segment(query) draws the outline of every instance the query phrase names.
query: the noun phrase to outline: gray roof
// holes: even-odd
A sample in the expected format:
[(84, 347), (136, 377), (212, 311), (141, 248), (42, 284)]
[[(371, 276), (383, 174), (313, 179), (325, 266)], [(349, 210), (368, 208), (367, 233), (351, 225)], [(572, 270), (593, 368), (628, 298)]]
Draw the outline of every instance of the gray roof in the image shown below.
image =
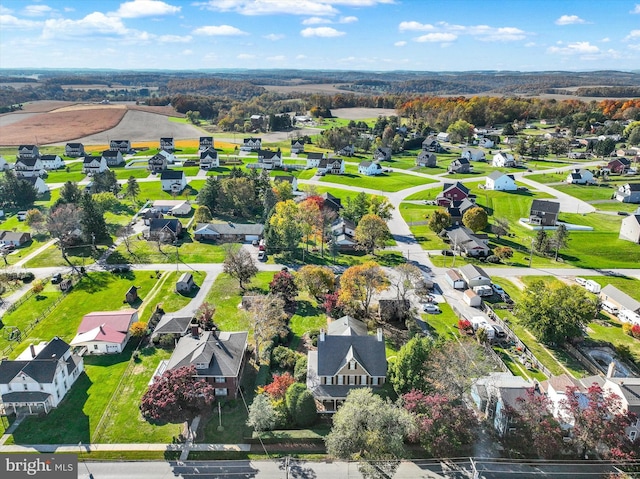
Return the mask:
[(318, 367), (317, 372), (319, 376), (333, 376), (348, 363), (350, 359), (355, 359), (370, 376), (386, 376), (387, 366), (384, 341), (378, 341), (376, 336), (370, 335), (363, 336), (357, 335), (342, 336), (332, 335), (325, 335), (324, 341), (318, 341)]
[(365, 323), (350, 316), (344, 316), (330, 323), (328, 327), (328, 334), (341, 336), (352, 335), (367, 336), (367, 327)]
[(185, 175), (184, 171), (180, 170), (163, 170), (160, 179), (163, 180), (171, 180), (182, 179)]
[[(70, 347), (66, 342), (55, 336), (32, 360), (5, 360), (0, 363), (0, 384), (7, 384), (19, 374), (23, 373), (39, 383), (49, 383), (53, 381), (59, 360), (69, 351)], [(75, 362), (67, 365), (71, 372), (75, 367)]]
[(625, 308), (632, 311), (636, 311), (640, 310), (640, 302), (625, 293), (621, 291), (613, 285), (609, 284), (603, 288), (600, 293), (601, 295), (605, 295), (611, 298)]
[(121, 153), (117, 150), (106, 150), (102, 152), (102, 156), (105, 157), (119, 157), (117, 156)]
[(160, 320), (153, 331), (153, 335), (162, 334), (184, 334), (188, 329), (191, 321), (191, 317), (179, 317), (168, 315), (164, 315)]
[(504, 173), (497, 170), (495, 170), (490, 174), (489, 173), (488, 178), (495, 180), (502, 177), (503, 176), (507, 176), (513, 179), (513, 177), (512, 175), (508, 175)]
[(627, 377), (621, 378), (617, 377), (613, 377), (606, 380), (618, 384), (624, 397), (624, 398), (629, 406), (636, 406), (640, 405), (640, 378)]
[(205, 227), (216, 232), (221, 235), (262, 235), (264, 231), (264, 224), (256, 224), (234, 223), (228, 222), (226, 223), (201, 223), (197, 225), (196, 232), (200, 229)]
[(150, 220), (149, 225), (149, 231), (158, 231), (168, 227), (172, 232), (177, 233), (178, 229), (178, 223), (181, 222), (177, 219), (173, 219), (155, 218)]
[(39, 158), (20, 158), (15, 162), (18, 163), (18, 162), (24, 164), (25, 166), (34, 167)]
[(2, 395), (2, 402), (6, 404), (13, 403), (22, 403), (26, 402), (35, 403), (45, 402), (50, 398), (51, 394), (39, 391), (21, 391), (17, 392), (13, 392), (7, 393)]
[(308, 152), (307, 154), (307, 158), (310, 159), (316, 159), (320, 160), (324, 158), (324, 153), (316, 152)]
[(468, 264), (460, 268), (460, 272), (466, 279), (475, 278), (481, 276), (485, 277), (490, 279), (490, 276), (481, 268), (472, 264)]
[(534, 199), (531, 207), (531, 211), (541, 211), (547, 213), (551, 213), (558, 214), (560, 207), (560, 203), (556, 202), (536, 199)]
[(248, 332), (219, 332), (216, 337), (211, 331), (205, 331), (199, 337), (185, 336), (180, 339), (169, 361), (167, 369), (173, 369), (203, 363), (207, 365), (207, 369), (197, 369), (198, 376), (228, 377), (238, 377), (247, 344)]

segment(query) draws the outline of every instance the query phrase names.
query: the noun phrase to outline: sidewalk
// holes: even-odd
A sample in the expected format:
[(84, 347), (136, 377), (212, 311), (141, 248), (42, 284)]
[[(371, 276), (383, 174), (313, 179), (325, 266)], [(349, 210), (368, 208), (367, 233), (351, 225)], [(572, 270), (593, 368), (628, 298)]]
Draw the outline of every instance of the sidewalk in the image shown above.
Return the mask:
[[(91, 452), (114, 451), (183, 451), (185, 444), (138, 443), (137, 443), (129, 444), (63, 444), (41, 445), (0, 445), (0, 453), (22, 453), (29, 452), (52, 453), (70, 453)], [(189, 444), (188, 451), (241, 451), (248, 452), (251, 448), (251, 444)]]

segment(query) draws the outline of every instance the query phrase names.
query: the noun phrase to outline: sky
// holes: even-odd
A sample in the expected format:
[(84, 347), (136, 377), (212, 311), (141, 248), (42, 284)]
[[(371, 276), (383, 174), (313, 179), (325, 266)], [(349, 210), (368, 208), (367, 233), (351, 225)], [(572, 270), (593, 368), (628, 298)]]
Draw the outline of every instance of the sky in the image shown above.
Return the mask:
[(0, 0), (0, 68), (90, 68), (184, 70), (237, 68), (279, 69), (283, 68), (384, 71), (394, 70), (439, 71), (498, 70), (539, 71), (558, 70), (581, 71), (609, 69), (622, 70), (640, 70), (640, 2), (621, 0), (508, 0), (129, 0)]

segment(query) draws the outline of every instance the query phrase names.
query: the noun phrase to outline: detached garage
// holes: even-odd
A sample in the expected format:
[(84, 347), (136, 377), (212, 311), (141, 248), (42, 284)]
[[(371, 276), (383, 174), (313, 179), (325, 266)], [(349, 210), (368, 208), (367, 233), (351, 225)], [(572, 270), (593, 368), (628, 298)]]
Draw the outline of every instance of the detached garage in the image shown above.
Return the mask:
[(258, 241), (263, 237), (264, 227), (262, 224), (247, 224), (226, 222), (228, 223), (202, 223), (197, 225), (194, 233), (195, 239), (200, 241), (205, 240), (213, 240), (223, 242), (237, 242), (235, 241), (246, 242)]

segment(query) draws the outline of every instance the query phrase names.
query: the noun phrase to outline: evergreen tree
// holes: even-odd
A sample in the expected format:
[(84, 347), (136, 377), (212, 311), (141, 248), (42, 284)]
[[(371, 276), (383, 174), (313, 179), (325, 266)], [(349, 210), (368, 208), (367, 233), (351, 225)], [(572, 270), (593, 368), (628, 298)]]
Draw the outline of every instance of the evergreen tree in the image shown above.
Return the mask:
[(82, 192), (78, 186), (76, 182), (67, 181), (63, 186), (60, 191), (60, 196), (56, 204), (78, 204), (82, 196)]
[(137, 196), (139, 195), (140, 191), (140, 187), (137, 182), (136, 178), (132, 176), (130, 176), (127, 182), (127, 186), (126, 195), (134, 202), (136, 202)]
[(561, 223), (557, 228), (550, 240), (550, 245), (554, 248), (555, 252), (555, 259), (557, 262), (559, 250), (566, 247), (568, 243), (569, 238), (569, 234), (567, 229), (565, 225)]
[(27, 208), (33, 205), (38, 195), (36, 188), (27, 181), (16, 176), (12, 170), (8, 170), (0, 180), (0, 204), (4, 205), (13, 206), (20, 208)]
[(121, 187), (118, 182), (114, 171), (108, 170), (102, 171), (104, 172), (96, 173), (93, 177), (91, 191), (93, 193), (110, 192), (116, 194), (120, 191)]
[(540, 254), (544, 254), (548, 251), (549, 245), (549, 239), (547, 234), (544, 229), (537, 230), (536, 236), (534, 242), (534, 250)]
[(103, 213), (102, 212), (93, 199), (91, 194), (85, 192), (80, 201), (80, 223), (83, 236), (86, 242), (93, 244), (105, 240), (108, 236), (107, 228)]
[(213, 177), (208, 177), (204, 185), (200, 190), (196, 199), (197, 203), (202, 206), (207, 206), (211, 212), (216, 211), (218, 206), (218, 199), (220, 191), (220, 182)]

